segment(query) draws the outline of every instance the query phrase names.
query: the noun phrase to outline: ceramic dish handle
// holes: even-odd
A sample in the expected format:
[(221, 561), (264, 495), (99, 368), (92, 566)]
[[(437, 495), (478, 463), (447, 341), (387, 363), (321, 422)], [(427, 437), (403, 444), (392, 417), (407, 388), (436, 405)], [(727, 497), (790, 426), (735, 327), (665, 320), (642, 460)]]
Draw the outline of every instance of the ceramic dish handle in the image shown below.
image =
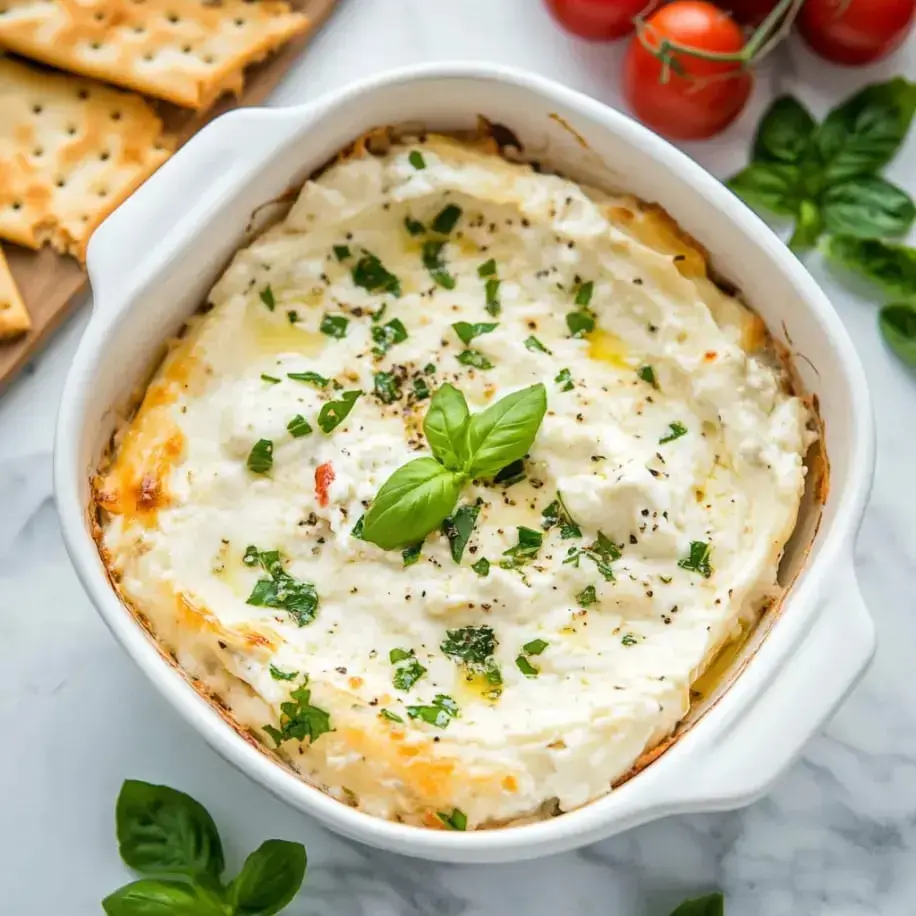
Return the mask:
[(143, 282), (143, 265), (161, 265), (169, 256), (169, 248), (180, 244), (174, 229), (177, 219), (196, 225), (205, 224), (232, 190), (249, 179), (253, 170), (263, 165), (267, 153), (283, 144), (302, 125), (302, 121), (278, 116), (279, 112), (263, 109), (239, 109), (215, 119), (174, 155), (103, 222), (89, 240), (87, 264), (94, 296), (94, 311), (106, 310), (109, 302), (121, 302)]
[(841, 580), (797, 652), (754, 706), (732, 728), (727, 728), (704, 754), (706, 758), (694, 770), (687, 793), (705, 808), (732, 808), (761, 796), (770, 786), (799, 756), (808, 740), (823, 728), (867, 668), (876, 646), (874, 625), (863, 599), (849, 558), (848, 567), (840, 576)]

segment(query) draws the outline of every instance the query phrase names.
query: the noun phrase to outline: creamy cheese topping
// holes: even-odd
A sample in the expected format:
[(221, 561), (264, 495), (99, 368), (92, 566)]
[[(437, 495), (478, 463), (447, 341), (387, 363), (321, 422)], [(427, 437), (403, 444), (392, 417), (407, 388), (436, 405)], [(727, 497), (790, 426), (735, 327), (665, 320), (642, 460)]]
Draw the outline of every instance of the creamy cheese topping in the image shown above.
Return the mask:
[[(574, 808), (600, 796), (646, 751), (671, 732), (690, 706), (690, 687), (720, 648), (749, 626), (778, 593), (777, 567), (804, 490), (808, 413), (766, 353), (760, 320), (707, 279), (703, 256), (660, 211), (506, 161), (484, 149), (432, 136), (341, 161), (305, 185), (287, 218), (238, 254), (209, 297), (213, 310), (195, 319), (159, 371), (95, 488), (104, 519), (100, 546), (122, 592), (188, 672), (219, 697), (234, 717), (304, 777), (339, 798), (377, 816), (460, 829)], [(431, 393), (447, 381), (462, 391), (474, 413), (517, 389), (542, 382), (548, 409), (526, 460), (492, 480), (466, 483), (457, 506), (478, 507), (470, 537), (431, 533), (418, 551), (384, 550), (357, 537), (361, 519), (383, 482), (407, 461), (430, 454), (421, 426)], [(454, 323), (484, 326), (465, 344)]]

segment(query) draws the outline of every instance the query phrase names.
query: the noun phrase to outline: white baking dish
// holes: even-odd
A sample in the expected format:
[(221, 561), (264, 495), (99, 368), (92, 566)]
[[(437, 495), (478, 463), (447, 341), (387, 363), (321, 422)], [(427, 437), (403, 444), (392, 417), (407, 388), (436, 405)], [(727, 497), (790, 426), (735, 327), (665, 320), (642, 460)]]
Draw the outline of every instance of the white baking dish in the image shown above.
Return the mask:
[[(874, 629), (854, 578), (853, 541), (867, 498), (873, 471), (873, 426), (865, 378), (853, 345), (824, 294), (797, 260), (756, 216), (690, 159), (625, 116), (566, 88), (527, 73), (492, 66), (459, 64), (418, 67), (374, 77), (300, 108), (234, 111), (208, 126), (109, 218), (92, 238), (87, 259), (96, 304), (65, 387), (57, 434), (54, 480), (66, 544), (81, 580), (109, 627), (164, 695), (220, 754), (278, 796), (345, 835), (390, 850), (431, 859), (490, 863), (565, 851), (670, 813), (735, 808), (762, 795), (833, 712), (864, 670), (874, 650)], [(745, 654), (746, 669), (668, 750), (611, 794), (581, 809), (541, 823), (471, 833), (435, 831), (378, 820), (340, 804), (292, 774), (234, 728), (184, 679), (120, 602), (107, 577), (91, 534), (88, 514), (90, 477), (119, 417), (152, 369), (165, 341), (201, 301), (233, 251), (244, 242), (251, 212), (298, 183), (349, 141), (372, 125), (415, 122), (446, 129), (473, 127), (479, 114), (513, 128), (530, 154), (574, 177), (627, 190), (661, 205), (708, 249), (713, 263), (746, 297), (785, 346), (807, 357), (796, 362), (803, 385), (818, 396), (831, 464), (831, 486), (816, 535), (794, 553), (787, 575), (798, 575), (784, 604)]]

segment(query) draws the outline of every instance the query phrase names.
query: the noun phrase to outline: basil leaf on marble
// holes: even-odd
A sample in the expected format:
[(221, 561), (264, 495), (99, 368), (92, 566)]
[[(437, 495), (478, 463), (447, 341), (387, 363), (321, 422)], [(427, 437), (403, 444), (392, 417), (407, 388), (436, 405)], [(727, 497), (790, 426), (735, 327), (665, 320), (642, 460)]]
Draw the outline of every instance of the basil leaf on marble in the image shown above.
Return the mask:
[(686, 900), (672, 912), (670, 916), (724, 916), (724, 896), (720, 893), (715, 893), (699, 898), (694, 898)]
[(266, 841), (247, 857), (241, 871), (229, 886), (227, 895), (232, 907), (232, 916), (274, 916), (287, 906), (296, 895), (304, 879), (307, 862), (306, 850), (303, 844), (275, 839)]
[(753, 158), (761, 162), (774, 162), (792, 165), (800, 163), (804, 157), (817, 127), (815, 120), (804, 106), (791, 96), (783, 96), (774, 101), (764, 115), (757, 129), (753, 147)]
[(904, 297), (916, 296), (916, 248), (898, 244), (889, 243), (874, 239), (862, 239), (850, 236), (830, 236), (821, 248), (830, 260), (854, 271), (892, 295)]
[(227, 912), (219, 897), (213, 892), (196, 884), (145, 878), (125, 885), (103, 899), (102, 907), (107, 916), (226, 916)]
[(790, 216), (795, 215), (798, 205), (798, 186), (800, 178), (799, 169), (793, 165), (777, 162), (754, 162), (725, 182), (727, 186), (751, 207), (765, 209), (777, 214)]
[(852, 180), (829, 186), (821, 196), (820, 209), (824, 226), (830, 233), (869, 238), (904, 235), (911, 227), (916, 216), (916, 207), (907, 193), (878, 176), (860, 176)]
[(794, 231), (788, 243), (789, 247), (795, 252), (802, 252), (814, 246), (823, 229), (823, 221), (821, 212), (816, 204), (809, 200), (802, 200), (799, 205)]
[(907, 365), (912, 369), (916, 369), (916, 306), (911, 302), (902, 302), (885, 305), (879, 312), (879, 327), (886, 342), (896, 355)]

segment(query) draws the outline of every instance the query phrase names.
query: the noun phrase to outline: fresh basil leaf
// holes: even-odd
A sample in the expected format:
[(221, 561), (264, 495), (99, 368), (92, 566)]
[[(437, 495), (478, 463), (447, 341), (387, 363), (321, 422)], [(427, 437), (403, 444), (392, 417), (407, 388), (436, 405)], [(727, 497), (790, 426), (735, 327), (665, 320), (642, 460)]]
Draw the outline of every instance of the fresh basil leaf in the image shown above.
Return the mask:
[(906, 135), (916, 109), (916, 83), (899, 77), (885, 83), (868, 86), (830, 112), (814, 138), (825, 182), (829, 184), (876, 172), (894, 157)]
[(462, 321), (452, 324), (452, 327), (461, 341), (466, 345), (470, 343), (475, 337), (492, 332), (498, 327), (498, 323), (471, 323)]
[(886, 305), (879, 312), (879, 327), (888, 345), (899, 358), (912, 369), (916, 369), (916, 306), (911, 302), (903, 302)]
[(420, 560), (423, 546), (423, 541), (410, 545), (402, 550), (403, 567), (414, 565)]
[(427, 668), (422, 665), (416, 658), (411, 658), (398, 665), (393, 676), (393, 685), (397, 690), (406, 691), (412, 688), (423, 676), (427, 672)]
[(384, 404), (390, 404), (400, 399), (402, 393), (400, 384), (396, 376), (389, 372), (379, 372), (374, 374), (374, 392), (376, 397)]
[(315, 742), (324, 734), (332, 731), (329, 714), (324, 710), (311, 704), (311, 693), (306, 675), (301, 686), (291, 692), (289, 701), (283, 702), (280, 707), (281, 712), (279, 729), (271, 725), (262, 726), (263, 730), (273, 739), (277, 747), (287, 740), (297, 740), (301, 742), (308, 738), (311, 743)]
[(703, 897), (686, 900), (672, 912), (671, 916), (724, 916), (724, 896), (720, 893), (715, 893)]
[(265, 439), (259, 439), (252, 448), (247, 459), (247, 466), (253, 473), (266, 474), (272, 469), (273, 463), (273, 441)]
[(463, 481), (463, 476), (447, 469), (432, 458), (419, 458), (411, 461), (394, 472), (381, 487), (364, 519), (362, 539), (376, 544), (384, 549), (402, 548), (423, 540), (431, 531), (435, 530), (452, 510), (458, 498)]
[(752, 208), (766, 210), (776, 214), (793, 215), (797, 212), (798, 204), (800, 172), (797, 167), (784, 163), (754, 162), (728, 180), (725, 184)]
[(580, 338), (595, 329), (595, 319), (593, 314), (586, 310), (582, 309), (570, 312), (566, 316), (566, 322), (571, 335), (575, 338)]
[(712, 574), (712, 568), (710, 564), (711, 547), (708, 543), (699, 541), (691, 541), (688, 556), (679, 560), (677, 565), (683, 569), (696, 572), (706, 578), (710, 578)]
[(425, 160), (422, 154), (419, 150), (413, 150), (408, 154), (408, 159), (411, 165), (417, 170), (421, 170), (426, 168)]
[(507, 558), (500, 562), (500, 567), (504, 569), (517, 569), (537, 557), (543, 542), (543, 536), (541, 532), (520, 525), (518, 529), (518, 543), (504, 552), (503, 556)]
[(469, 540), (480, 511), (480, 505), (463, 505), (453, 515), (445, 519), (443, 523), (443, 531), (449, 542), (452, 557), (455, 563), (460, 563), (467, 544)]
[(314, 621), (319, 605), (319, 598), (315, 587), (312, 583), (296, 579), (284, 570), (279, 551), (258, 551), (258, 558), (261, 566), (270, 578), (258, 580), (246, 602), (252, 606), (267, 607), (285, 610), (292, 617), (299, 627), (304, 627)]
[(224, 869), (224, 858), (218, 830), (211, 816), (202, 805), (186, 794), (169, 787), (133, 780), (126, 780), (121, 787), (116, 806), (116, 826), (120, 855), (127, 865), (139, 872), (151, 875), (182, 875), (219, 879)]
[(494, 364), (484, 354), (475, 349), (466, 349), (457, 355), (456, 359), (460, 364), (483, 370), (493, 369)]
[(586, 310), (589, 305), (593, 296), (594, 286), (594, 281), (587, 281), (579, 285), (576, 291), (575, 298), (575, 304)]
[(907, 193), (878, 176), (862, 176), (840, 184), (834, 184), (827, 188), (821, 197), (821, 210), (825, 227), (830, 233), (867, 237), (903, 236), (910, 229), (916, 216), (916, 207)]
[(490, 563), (486, 558), (482, 558), (471, 565), (471, 569), (479, 576), (482, 578), (488, 576), (490, 569)]
[(816, 122), (804, 106), (793, 97), (783, 96), (774, 101), (764, 115), (758, 127), (753, 146), (753, 157), (756, 161), (779, 162), (790, 164), (797, 164), (803, 159), (817, 127)]
[(102, 907), (107, 916), (226, 916), (226, 910), (216, 895), (198, 885), (152, 879), (141, 879), (119, 889), (103, 899)]
[(916, 248), (888, 243), (878, 240), (861, 239), (850, 236), (831, 236), (823, 247), (829, 259), (858, 273), (894, 296), (916, 296)]
[(436, 283), (446, 289), (453, 290), (456, 284), (455, 280), (445, 268), (442, 252), (446, 242), (441, 240), (428, 240), (423, 243), (422, 254), (422, 259), (425, 266)]
[(293, 438), (298, 438), (312, 433), (313, 429), (306, 419), (301, 415), (298, 414), (291, 419), (287, 425), (287, 429)]
[(371, 292), (380, 291), (388, 292), (397, 297), (401, 296), (400, 280), (388, 271), (377, 257), (369, 252), (365, 252), (351, 272), (354, 284)]
[(463, 393), (449, 383), (445, 383), (436, 390), (432, 398), (423, 423), (424, 434), (435, 458), (447, 468), (453, 471), (463, 470), (468, 460), (467, 431), (470, 420), (469, 409)]
[(820, 210), (814, 202), (803, 199), (800, 203), (794, 230), (788, 244), (791, 249), (796, 252), (802, 252), (813, 247), (821, 233), (823, 226)]
[(547, 406), (546, 392), (543, 384), (539, 383), (505, 396), (496, 403), (472, 417), (467, 430), (467, 440), (469, 452), (467, 471), (469, 475), (479, 477), (490, 476), (512, 462), (524, 457), (531, 447), (545, 415)]
[(342, 315), (325, 314), (322, 319), (319, 329), (322, 334), (337, 339), (341, 339), (346, 336), (349, 319)]
[(375, 356), (381, 357), (395, 344), (402, 342), (408, 338), (408, 332), (400, 319), (393, 319), (384, 325), (373, 325), (371, 334), (374, 344), (373, 352)]
[(490, 277), (486, 280), (485, 289), (485, 310), (494, 317), (499, 315), (501, 311), (501, 305), (499, 297), (499, 290), (501, 281), (495, 277)]
[(317, 423), (323, 433), (329, 434), (341, 424), (351, 412), (357, 400), (363, 392), (360, 390), (344, 391), (339, 400), (330, 401), (323, 404), (319, 412)]
[(389, 651), (389, 660), (392, 665), (415, 657), (415, 653), (413, 649), (408, 650), (395, 647)]
[(523, 651), (527, 654), (536, 656), (542, 654), (544, 650), (548, 647), (549, 643), (542, 639), (538, 638), (523, 645)]
[(432, 705), (419, 705), (407, 707), (408, 716), (413, 719), (418, 719), (442, 729), (446, 728), (451, 720), (459, 716), (459, 709), (457, 703), (449, 695), (439, 694), (434, 697)]
[(305, 875), (307, 860), (305, 847), (300, 843), (273, 839), (266, 841), (247, 857), (241, 871), (228, 887), (228, 898), (234, 908), (232, 916), (275, 916), (293, 900), (302, 884)]
[(494, 475), (492, 480), (493, 484), (509, 487), (527, 478), (523, 459), (519, 459), (507, 465)]
[(553, 352), (546, 347), (534, 335), (530, 335), (524, 342), (525, 347), (531, 351), (544, 353), (549, 355)]
[(538, 668), (531, 664), (529, 660), (523, 655), (516, 656), (516, 665), (521, 672), (526, 677), (533, 678), (538, 676), (540, 672)]
[(442, 234), (449, 234), (455, 227), (462, 214), (462, 209), (458, 206), (454, 204), (448, 204), (437, 214), (433, 221), (432, 226), (432, 231)]

